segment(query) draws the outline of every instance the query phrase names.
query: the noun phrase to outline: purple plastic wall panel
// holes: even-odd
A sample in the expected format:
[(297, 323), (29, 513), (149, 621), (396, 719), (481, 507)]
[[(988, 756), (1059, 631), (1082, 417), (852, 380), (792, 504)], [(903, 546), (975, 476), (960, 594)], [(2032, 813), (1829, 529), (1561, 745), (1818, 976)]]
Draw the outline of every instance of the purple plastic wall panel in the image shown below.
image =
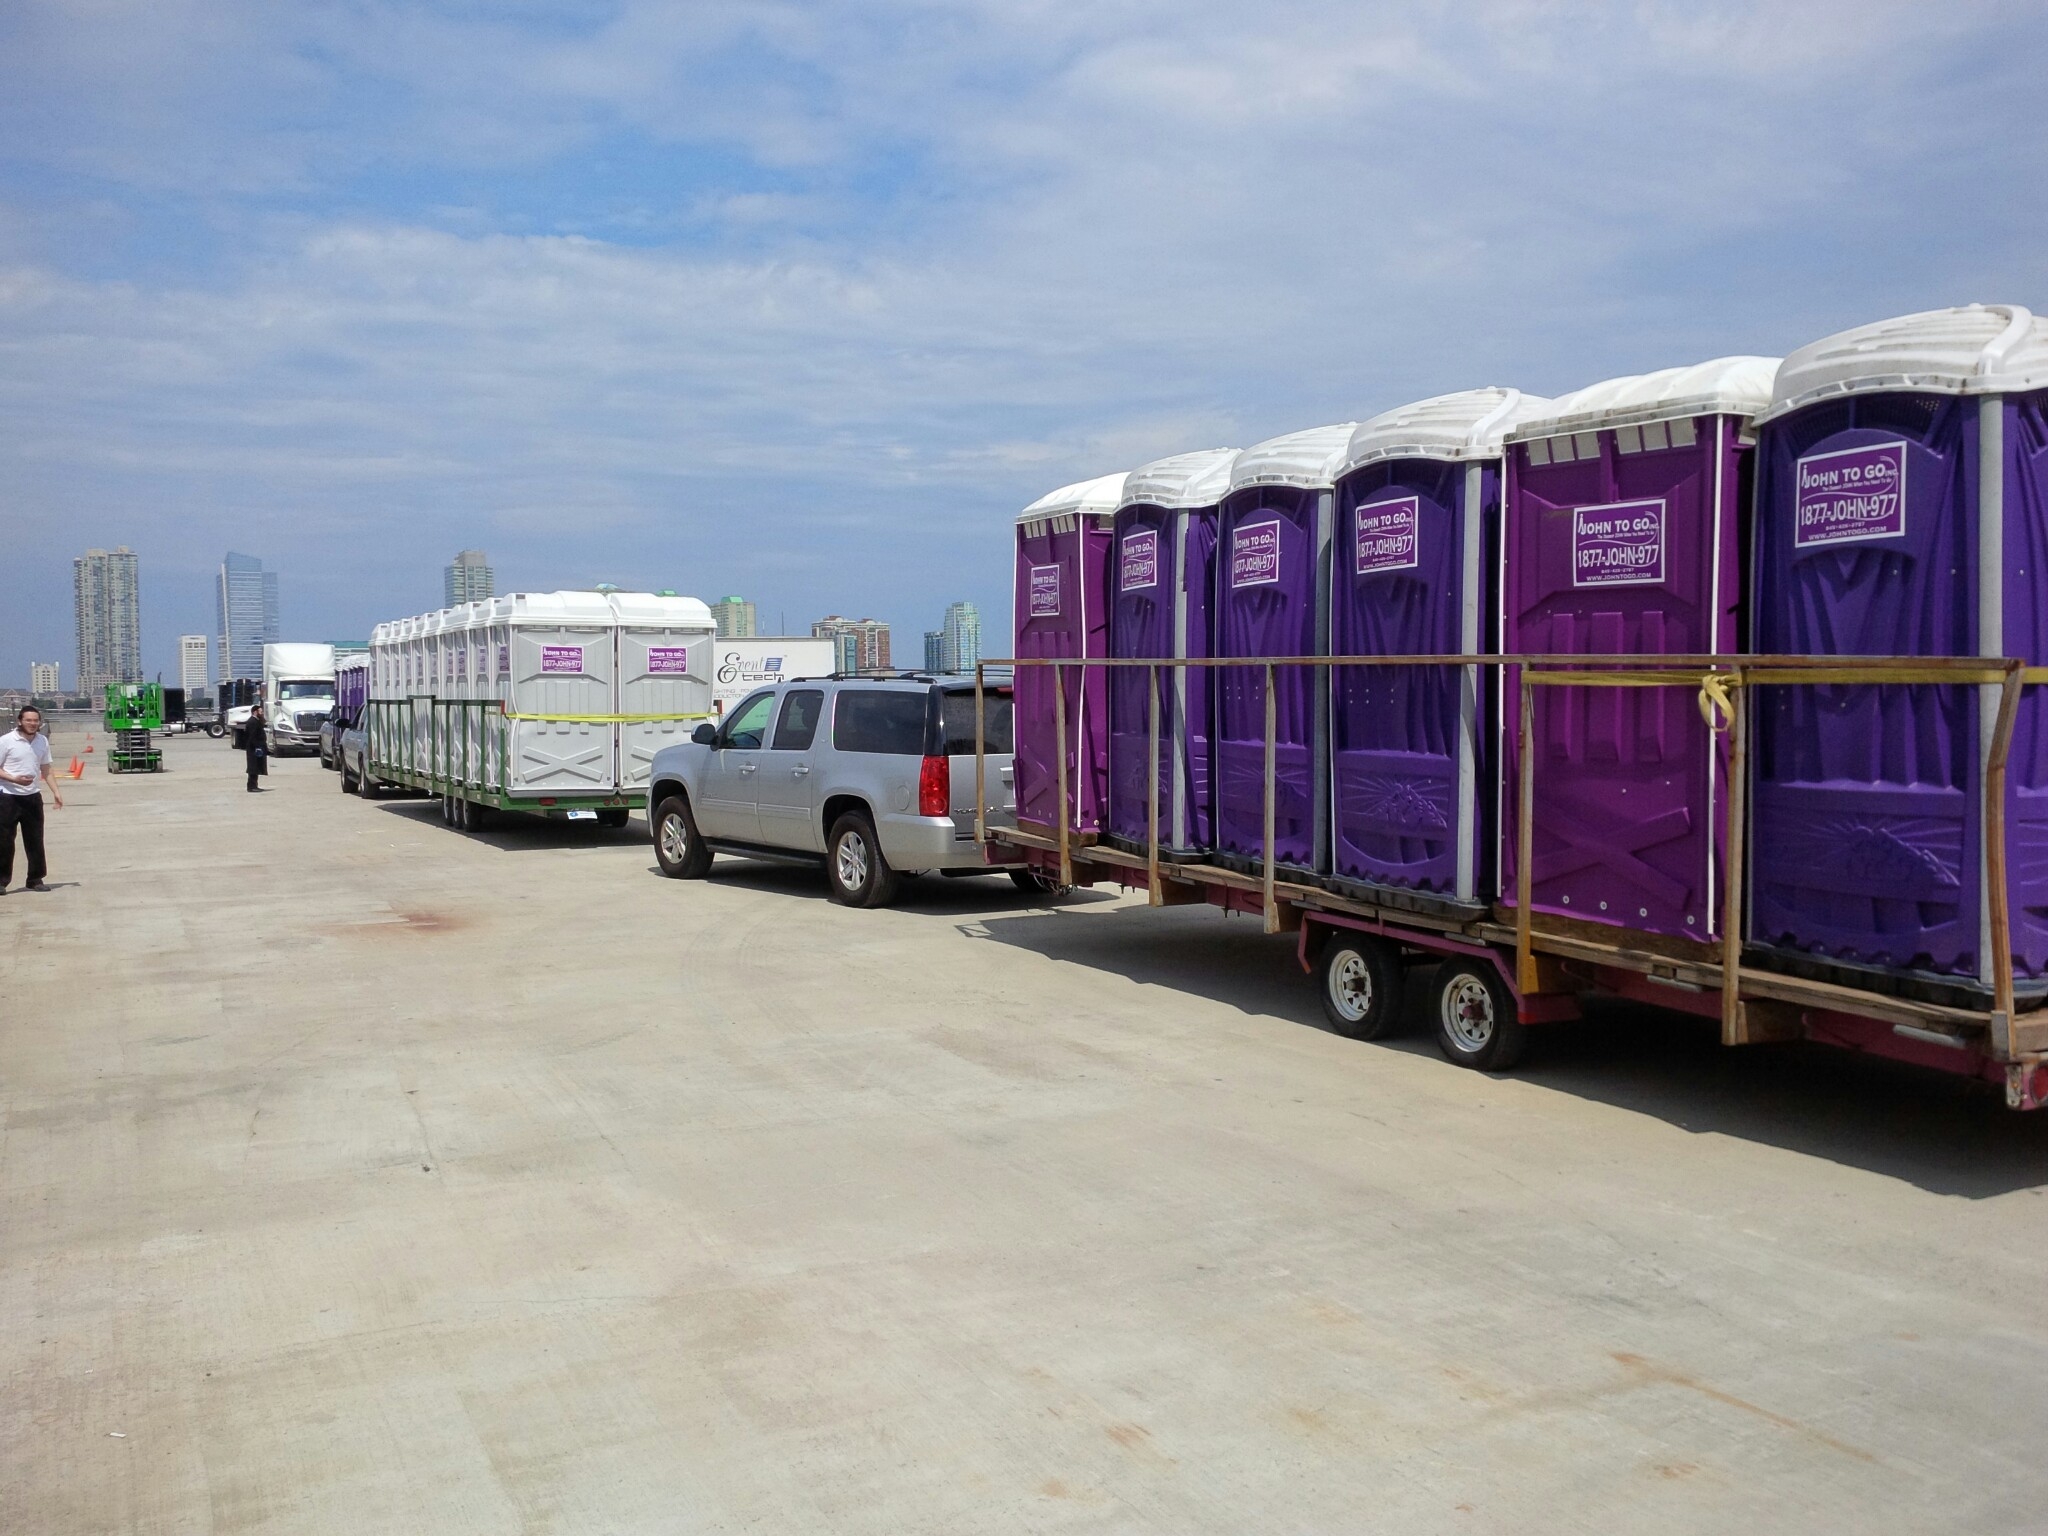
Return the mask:
[[(1737, 643), (1738, 559), (1747, 453), (1728, 418), (1695, 418), (1691, 445), (1623, 454), (1612, 432), (1599, 432), (1597, 453), (1568, 463), (1530, 464), (1526, 444), (1512, 449), (1504, 514), (1502, 650), (1513, 653), (1658, 655), (1732, 651)], [(1537, 910), (1703, 940), (1716, 933), (1720, 847), (1725, 829), (1725, 765), (1689, 690), (1540, 687), (1535, 691), (1534, 858), (1532, 901)], [(1514, 903), (1520, 669), (1507, 669), (1504, 688), (1503, 795), (1499, 852), (1502, 899)]]
[[(1861, 964), (1975, 978), (1982, 973), (1982, 767), (1977, 693), (1972, 687), (1871, 685), (1766, 689), (1753, 707), (1757, 730), (1749, 937), (1755, 941)], [(1899, 392), (1827, 402), (1766, 425), (1759, 451), (1754, 648), (1842, 655), (1979, 655), (1979, 401)], [(2004, 637), (1989, 650), (2030, 660), (2048, 652), (2037, 585), (2048, 553), (2048, 444), (2040, 395), (2004, 403)], [(2048, 973), (2048, 746), (2037, 692), (2024, 696), (2008, 763), (2009, 875), (2016, 973), (2034, 978)]]
[[(1323, 492), (1284, 487), (1256, 487), (1232, 494), (1222, 503), (1216, 553), (1216, 645), (1218, 656), (1277, 657), (1319, 655), (1317, 513)], [(1265, 727), (1264, 669), (1218, 668), (1215, 809), (1217, 850), (1244, 859), (1263, 858)], [(1313, 871), (1317, 861), (1316, 699), (1322, 681), (1313, 667), (1290, 667), (1276, 672), (1275, 862)]]
[(353, 721), (359, 716), (368, 698), (370, 669), (366, 667), (344, 667), (336, 670), (337, 685), (336, 704), (343, 721)]
[[(1030, 533), (1019, 524), (1015, 577), (1016, 655), (1021, 659), (1103, 657), (1108, 653), (1103, 569), (1110, 544), (1109, 531), (1091, 519), (1078, 519), (1079, 531)], [(1019, 820), (1043, 826), (1057, 825), (1057, 742), (1054, 708), (1056, 684), (1051, 667), (1018, 667), (1015, 679), (1015, 786)], [(1097, 832), (1107, 795), (1107, 687), (1103, 668), (1068, 668), (1066, 679), (1070, 827)]]
[[(1455, 894), (1460, 822), (1479, 837), (1483, 808), (1489, 812), (1494, 798), (1481, 761), (1475, 761), (1474, 794), (1461, 803), (1459, 791), (1461, 668), (1336, 668), (1330, 719), (1333, 793), (1332, 872), (1343, 879), (1441, 894)], [(1411, 460), (1372, 465), (1338, 483), (1330, 599), (1330, 652), (1334, 655), (1456, 654), (1461, 650), (1467, 465)], [(1498, 474), (1490, 466), (1483, 472), (1478, 517), (1491, 516), (1498, 493)]]
[[(1110, 560), (1110, 655), (1142, 659), (1209, 655), (1208, 596), (1215, 536), (1214, 508), (1174, 511), (1138, 504), (1118, 512)], [(1206, 847), (1209, 834), (1208, 806), (1211, 669), (1160, 669), (1158, 676), (1161, 729), (1159, 806), (1161, 846), (1181, 852)], [(1109, 831), (1138, 844), (1148, 839), (1150, 820), (1146, 781), (1150, 757), (1148, 672), (1122, 667), (1111, 672)], [(1176, 624), (1176, 606), (1185, 609), (1185, 636)], [(1181, 825), (1176, 826), (1176, 779), (1180, 787)]]

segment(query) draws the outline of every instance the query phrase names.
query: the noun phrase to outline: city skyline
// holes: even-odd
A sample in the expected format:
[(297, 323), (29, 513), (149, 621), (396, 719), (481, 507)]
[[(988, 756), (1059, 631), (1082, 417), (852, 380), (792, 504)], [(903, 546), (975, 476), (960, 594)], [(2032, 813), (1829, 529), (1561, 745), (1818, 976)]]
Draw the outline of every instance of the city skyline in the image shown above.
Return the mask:
[(139, 565), (136, 554), (124, 545), (111, 550), (92, 548), (74, 560), (74, 609), (76, 633), (75, 685), (79, 693), (96, 697), (109, 684), (142, 681)]
[(836, 614), (830, 614), (811, 625), (811, 637), (833, 640), (835, 647), (835, 672), (854, 672), (883, 670), (891, 667), (891, 627), (885, 622), (871, 618), (855, 620)]

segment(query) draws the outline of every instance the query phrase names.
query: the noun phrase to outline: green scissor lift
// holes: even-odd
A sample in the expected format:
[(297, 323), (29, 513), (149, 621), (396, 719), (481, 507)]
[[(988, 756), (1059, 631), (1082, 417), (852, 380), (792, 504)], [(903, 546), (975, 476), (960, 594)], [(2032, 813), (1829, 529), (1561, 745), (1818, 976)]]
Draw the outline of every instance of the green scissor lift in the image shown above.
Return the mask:
[(162, 771), (162, 750), (153, 744), (152, 733), (164, 726), (164, 689), (159, 683), (119, 683), (106, 685), (102, 727), (112, 736), (114, 744), (107, 763), (109, 773)]

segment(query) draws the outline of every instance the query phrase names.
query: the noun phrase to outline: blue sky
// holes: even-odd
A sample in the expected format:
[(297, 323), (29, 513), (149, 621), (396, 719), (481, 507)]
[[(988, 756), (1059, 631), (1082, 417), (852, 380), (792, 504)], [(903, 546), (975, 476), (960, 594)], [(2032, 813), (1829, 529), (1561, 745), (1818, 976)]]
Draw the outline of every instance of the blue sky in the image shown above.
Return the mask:
[(829, 610), (888, 618), (907, 657), (954, 597), (979, 601), (992, 637), (1008, 625), (1008, 528), (1017, 508), (1052, 486), (1195, 447), (1235, 445), (1481, 383), (1552, 394), (1613, 375), (1737, 352), (1776, 353), (1869, 318), (1978, 299), (2048, 308), (2048, 8), (2016, 4), (1364, 4), (1052, 3), (412, 4), (389, 0), (10, 0), (0, 24), (0, 683), (25, 682), (29, 659), (73, 660), (69, 560), (87, 546), (126, 543), (142, 553), (146, 666), (173, 672), (173, 636), (212, 630), (211, 570), (231, 546), (279, 570), (287, 638), (343, 637), (439, 602), (439, 568), (461, 547), (487, 548), (507, 590), (614, 582), (749, 596), (796, 628)]

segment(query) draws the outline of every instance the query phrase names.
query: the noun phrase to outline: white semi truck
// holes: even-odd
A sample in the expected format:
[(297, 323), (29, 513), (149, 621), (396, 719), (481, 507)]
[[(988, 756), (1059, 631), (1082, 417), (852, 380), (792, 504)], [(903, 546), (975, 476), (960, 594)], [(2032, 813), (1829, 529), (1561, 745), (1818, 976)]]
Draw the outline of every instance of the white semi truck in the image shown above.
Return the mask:
[(272, 755), (319, 752), (320, 727), (336, 704), (336, 680), (334, 645), (322, 643), (275, 643), (264, 647), (263, 698), (268, 749)]

